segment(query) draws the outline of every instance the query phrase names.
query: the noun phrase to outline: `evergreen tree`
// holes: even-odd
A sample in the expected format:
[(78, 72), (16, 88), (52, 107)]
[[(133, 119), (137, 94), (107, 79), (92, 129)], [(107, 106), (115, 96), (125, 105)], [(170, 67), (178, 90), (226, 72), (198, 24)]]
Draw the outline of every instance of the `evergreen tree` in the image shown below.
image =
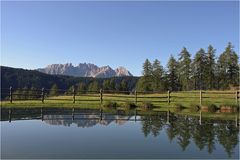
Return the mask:
[(54, 83), (50, 90), (49, 95), (52, 96), (58, 96), (58, 86), (55, 84)]
[(129, 90), (126, 88), (128, 88), (128, 84), (126, 80), (124, 79), (123, 79), (120, 84), (120, 90), (125, 91)]
[(120, 82), (118, 80), (115, 84), (115, 87), (116, 91), (120, 91), (121, 89)]
[(225, 54), (221, 54), (218, 59), (217, 64), (217, 89), (224, 89), (228, 88), (227, 70), (228, 66), (226, 62), (226, 58), (227, 59)]
[(216, 50), (210, 45), (209, 44), (208, 48), (206, 60), (206, 82), (207, 84), (206, 89), (214, 89), (215, 87), (215, 72), (216, 68), (215, 57), (215, 52)]
[(28, 92), (29, 94), (29, 90), (27, 86), (25, 86), (22, 90), (21, 100), (22, 99), (23, 99), (27, 100), (29, 97)]
[(233, 51), (233, 47), (231, 43), (229, 43), (226, 49), (225, 53), (229, 59), (227, 59), (228, 65), (228, 70), (227, 75), (228, 73), (227, 77), (229, 78), (229, 84), (232, 85), (239, 85), (239, 71), (238, 56), (234, 50)]
[(178, 70), (178, 64), (175, 58), (171, 55), (167, 65), (168, 69), (167, 81), (168, 83), (168, 89), (172, 91), (177, 91), (179, 88), (179, 82), (177, 72), (178, 74), (177, 68)]
[(99, 85), (97, 81), (95, 81), (91, 82), (88, 86), (88, 91), (99, 91)]
[(190, 82), (191, 72), (191, 56), (190, 54), (185, 47), (184, 47), (179, 55), (180, 56), (179, 59), (179, 76), (181, 88), (183, 90), (189, 90), (191, 89), (190, 84), (191, 86)]
[(195, 89), (199, 90), (202, 89), (206, 89), (206, 59), (207, 59), (206, 56), (204, 49), (201, 48), (196, 54), (193, 61), (192, 66), (193, 76), (195, 87)]
[(103, 83), (103, 89), (106, 90), (110, 90), (110, 80), (108, 79), (106, 80), (104, 80)]
[[(68, 95), (73, 95), (73, 91), (75, 86), (73, 84), (72, 87), (71, 85), (65, 94)], [(77, 91), (75, 89), (75, 95)]]
[(30, 99), (34, 99), (38, 98), (38, 93), (36, 88), (32, 86), (31, 89), (30, 89), (28, 94)]
[(114, 78), (111, 78), (109, 84), (110, 91), (111, 90), (116, 90), (116, 83)]
[(156, 59), (156, 61), (155, 59), (152, 66), (152, 70), (153, 84), (153, 90), (158, 91), (163, 91), (164, 89), (164, 73), (165, 75), (164, 71), (163, 66), (160, 65), (160, 61)]
[(238, 56), (234, 50), (233, 51), (233, 47), (231, 43), (228, 43), (228, 45), (225, 50), (219, 57), (217, 64), (217, 68), (218, 84), (218, 88), (221, 89), (225, 89), (229, 88), (230, 85), (239, 85), (239, 69), (238, 60)]
[(143, 92), (149, 90), (149, 88), (145, 85), (145, 81), (144, 77), (140, 77), (136, 85), (136, 90), (139, 92)]
[(17, 89), (11, 94), (13, 95), (13, 99), (17, 100), (22, 98), (22, 90), (21, 89)]
[(139, 91), (151, 91), (153, 87), (152, 86), (152, 82), (153, 82), (152, 78), (152, 74), (153, 70), (151, 62), (147, 59), (146, 59), (143, 65), (143, 73), (142, 71), (143, 76), (138, 80), (137, 89)]
[(143, 76), (147, 77), (151, 77), (152, 73), (152, 68), (153, 70), (151, 62), (147, 59), (146, 59), (143, 65)]
[(77, 86), (77, 94), (84, 93), (86, 92), (87, 88), (86, 84), (84, 82), (80, 82)]

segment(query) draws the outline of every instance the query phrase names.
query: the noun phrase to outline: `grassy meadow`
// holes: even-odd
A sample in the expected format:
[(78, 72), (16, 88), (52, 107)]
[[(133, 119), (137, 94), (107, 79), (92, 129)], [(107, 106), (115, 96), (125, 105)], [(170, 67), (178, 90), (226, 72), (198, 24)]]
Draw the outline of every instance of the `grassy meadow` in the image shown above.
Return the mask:
[[(101, 106), (100, 99), (100, 94), (82, 94), (75, 96), (75, 103), (73, 103), (73, 95), (65, 96), (67, 95), (53, 96), (46, 96), (43, 104), (40, 98), (36, 100), (13, 100), (11, 104), (8, 100), (1, 101), (1, 107), (16, 107), (14, 106), (22, 107), (20, 106), (29, 107), (34, 107), (41, 106), (48, 107), (68, 107), (91, 108), (98, 108)], [(190, 92), (172, 92), (170, 95), (170, 103), (168, 103), (168, 95), (169, 94), (165, 93), (137, 94), (137, 101), (136, 105), (140, 107), (142, 103), (150, 102), (155, 108), (173, 108), (174, 106), (181, 105), (187, 108), (193, 105), (200, 105), (200, 91), (192, 91)], [(236, 91), (206, 91), (202, 93), (202, 102), (201, 106), (207, 106), (213, 104), (217, 106), (226, 105), (237, 105), (236, 96)], [(103, 93), (102, 100), (102, 104), (109, 102), (116, 102), (120, 106), (127, 102), (131, 103), (135, 103), (136, 99), (135, 94), (122, 94), (116, 93), (118, 94)]]

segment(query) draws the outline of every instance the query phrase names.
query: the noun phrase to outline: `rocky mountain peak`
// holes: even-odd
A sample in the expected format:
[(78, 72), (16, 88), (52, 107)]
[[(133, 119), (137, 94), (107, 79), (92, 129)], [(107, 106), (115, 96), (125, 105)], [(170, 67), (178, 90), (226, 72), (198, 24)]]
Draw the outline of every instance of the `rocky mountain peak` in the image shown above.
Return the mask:
[(132, 76), (132, 74), (125, 68), (121, 66), (114, 70), (108, 65), (106, 66), (98, 67), (97, 65), (89, 63), (80, 63), (76, 66), (73, 66), (72, 63), (68, 63), (64, 64), (51, 64), (44, 68), (41, 68), (37, 69), (38, 71), (49, 74), (60, 75), (66, 75), (80, 77), (90, 77), (107, 78), (111, 77), (128, 76)]
[(116, 74), (117, 72), (117, 76), (124, 76), (122, 75), (128, 76), (132, 76), (132, 74), (124, 67), (121, 66), (119, 67), (116, 69), (115, 70)]

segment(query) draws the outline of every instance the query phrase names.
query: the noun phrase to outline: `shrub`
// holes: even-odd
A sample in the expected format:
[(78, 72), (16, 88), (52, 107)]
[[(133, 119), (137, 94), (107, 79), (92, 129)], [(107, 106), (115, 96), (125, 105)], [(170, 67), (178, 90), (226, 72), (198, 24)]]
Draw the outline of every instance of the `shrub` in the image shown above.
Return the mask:
[(200, 110), (200, 106), (195, 104), (191, 104), (189, 109), (190, 109), (191, 112), (198, 112)]
[(103, 106), (106, 107), (111, 108), (115, 108), (119, 105), (115, 102), (110, 101), (106, 102), (105, 102)]
[(150, 102), (143, 102), (141, 105), (142, 108), (147, 109), (152, 109), (153, 108), (153, 104)]
[(182, 105), (180, 104), (175, 104), (174, 107), (175, 107), (175, 111), (178, 112), (182, 111), (182, 110), (186, 108)]
[(212, 113), (216, 112), (218, 109), (218, 107), (214, 104), (212, 104), (208, 106), (208, 111)]
[(133, 109), (137, 107), (135, 103), (131, 102), (126, 102), (123, 104), (123, 108), (124, 107), (127, 109)]

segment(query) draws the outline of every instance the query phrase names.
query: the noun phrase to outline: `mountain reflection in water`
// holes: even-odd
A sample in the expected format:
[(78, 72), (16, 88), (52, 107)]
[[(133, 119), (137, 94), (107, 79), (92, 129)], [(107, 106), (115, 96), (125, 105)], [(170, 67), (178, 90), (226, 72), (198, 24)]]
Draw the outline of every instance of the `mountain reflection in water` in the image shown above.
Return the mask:
[[(171, 144), (172, 140), (176, 140), (178, 145), (181, 147), (182, 151), (185, 151), (188, 146), (192, 143), (196, 143), (195, 144), (199, 150), (206, 149), (210, 155), (215, 149), (215, 145), (222, 145), (229, 158), (232, 156), (234, 148), (238, 147), (239, 150), (239, 127), (238, 123), (234, 120), (219, 120), (209, 119), (185, 115), (180, 115), (172, 113), (162, 112), (157, 112), (153, 114), (148, 114), (142, 115), (138, 114), (134, 111), (125, 112), (121, 111), (112, 112), (108, 113), (97, 110), (52, 110), (48, 110), (40, 111), (40, 109), (32, 110), (23, 110), (17, 109), (10, 112), (7, 110), (2, 110), (2, 121), (5, 121), (11, 119), (10, 121), (25, 119), (40, 119), (44, 122), (51, 125), (57, 125), (70, 126), (74, 124), (78, 127), (84, 128), (93, 127), (96, 125), (102, 125), (107, 126), (112, 123), (119, 125), (125, 125), (126, 122), (131, 121), (140, 121), (141, 125), (141, 130), (142, 134), (146, 137), (151, 136), (156, 137), (165, 132)], [(199, 124), (199, 119), (201, 121)], [(234, 153), (238, 154), (239, 157), (239, 153)]]
[(119, 125), (123, 125), (132, 117), (130, 116), (111, 115), (103, 116), (102, 121), (99, 116), (100, 115), (74, 115), (74, 119), (73, 120), (71, 115), (44, 115), (43, 117), (43, 121), (49, 124), (54, 125), (58, 125), (69, 126), (73, 124), (75, 124), (79, 127), (85, 128), (90, 127), (92, 127), (98, 124), (107, 126), (108, 125), (113, 122)]

